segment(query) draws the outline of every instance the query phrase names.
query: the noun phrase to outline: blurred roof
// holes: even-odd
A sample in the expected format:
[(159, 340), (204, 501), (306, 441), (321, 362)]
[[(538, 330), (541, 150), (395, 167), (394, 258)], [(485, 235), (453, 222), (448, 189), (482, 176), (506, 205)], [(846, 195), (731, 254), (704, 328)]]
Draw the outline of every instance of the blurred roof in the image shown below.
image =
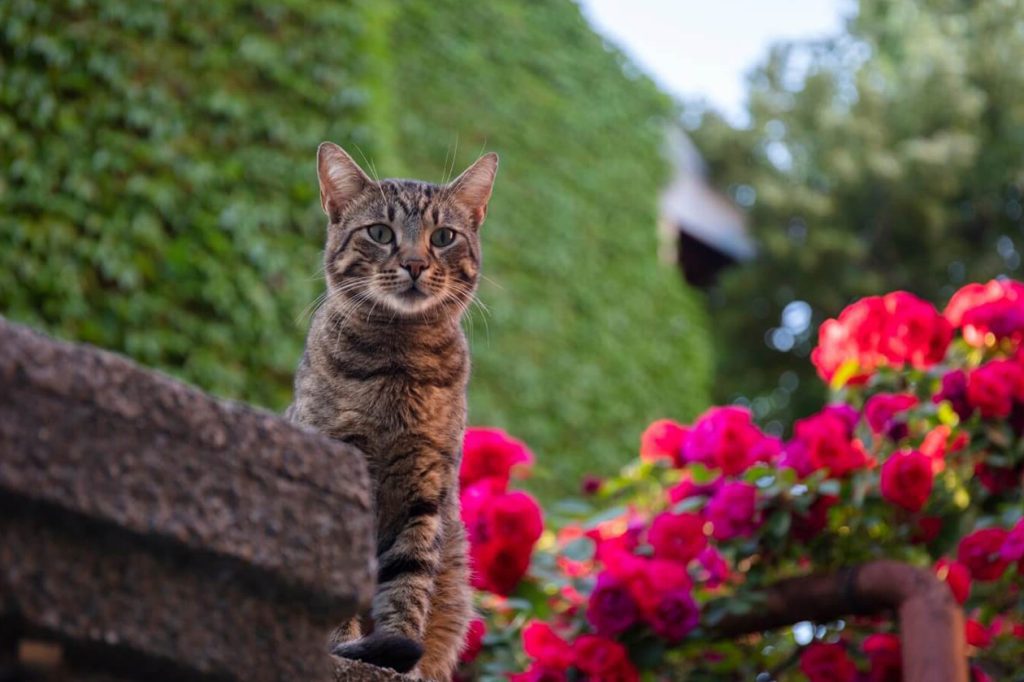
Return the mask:
[(659, 212), (661, 228), (665, 237), (670, 237), (673, 245), (677, 244), (680, 233), (721, 254), (731, 261), (741, 262), (753, 258), (756, 250), (746, 225), (746, 215), (727, 198), (710, 186), (706, 179), (706, 167), (698, 151), (689, 138), (681, 129), (671, 129), (668, 134), (667, 151), (674, 168), (673, 178), (661, 194)]

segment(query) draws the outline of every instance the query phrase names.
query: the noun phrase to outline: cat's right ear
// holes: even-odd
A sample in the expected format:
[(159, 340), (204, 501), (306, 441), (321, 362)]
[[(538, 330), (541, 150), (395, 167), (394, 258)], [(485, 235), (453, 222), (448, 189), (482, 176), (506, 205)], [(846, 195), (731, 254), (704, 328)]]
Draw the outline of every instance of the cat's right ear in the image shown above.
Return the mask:
[(319, 145), (317, 157), (318, 175), (322, 208), (332, 222), (336, 222), (342, 210), (359, 194), (373, 183), (367, 175), (341, 147), (331, 142), (325, 142)]

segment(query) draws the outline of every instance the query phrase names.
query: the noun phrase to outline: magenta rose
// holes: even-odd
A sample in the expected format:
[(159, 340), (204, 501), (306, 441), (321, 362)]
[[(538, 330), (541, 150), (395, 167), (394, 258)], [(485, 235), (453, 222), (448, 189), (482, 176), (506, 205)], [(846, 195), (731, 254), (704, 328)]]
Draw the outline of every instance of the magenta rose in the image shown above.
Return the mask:
[(590, 596), (586, 616), (588, 621), (598, 633), (613, 636), (622, 633), (637, 621), (639, 614), (637, 606), (626, 584), (605, 570), (599, 576), (595, 587)]
[(664, 593), (653, 608), (645, 612), (645, 619), (655, 633), (670, 643), (676, 643), (680, 641), (699, 624), (700, 616), (699, 608), (688, 590), (680, 589)]
[(761, 516), (756, 506), (756, 487), (750, 484), (737, 482), (730, 482), (724, 484), (711, 499), (705, 510), (706, 517), (712, 524), (714, 537), (719, 540), (726, 540), (737, 537), (751, 536), (761, 524)]
[(656, 557), (675, 560), (686, 563), (698, 556), (707, 544), (707, 539), (704, 533), (705, 520), (699, 514), (689, 513), (674, 514), (670, 513), (662, 513), (655, 518), (648, 533), (648, 540), (654, 551)]

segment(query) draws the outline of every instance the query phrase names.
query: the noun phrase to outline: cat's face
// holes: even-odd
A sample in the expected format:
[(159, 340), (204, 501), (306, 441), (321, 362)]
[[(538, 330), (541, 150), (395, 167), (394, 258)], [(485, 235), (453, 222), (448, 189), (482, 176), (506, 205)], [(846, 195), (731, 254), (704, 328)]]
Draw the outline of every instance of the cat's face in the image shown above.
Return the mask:
[(479, 228), (483, 221), (497, 168), (497, 155), (486, 154), (449, 185), (438, 185), (406, 180), (372, 181), (339, 146), (324, 142), (317, 155), (322, 205), (329, 218), (325, 263), (329, 297), (353, 315), (399, 320), (422, 320), (460, 316), (470, 302), (475, 291), (480, 263)]

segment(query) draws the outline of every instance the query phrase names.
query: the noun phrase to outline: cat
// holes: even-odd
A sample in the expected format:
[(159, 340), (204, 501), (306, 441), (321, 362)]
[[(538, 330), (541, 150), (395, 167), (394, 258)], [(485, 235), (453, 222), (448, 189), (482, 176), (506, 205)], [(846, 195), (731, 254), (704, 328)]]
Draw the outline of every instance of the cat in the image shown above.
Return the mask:
[(366, 456), (371, 477), (377, 533), (378, 587), (372, 602), (372, 631), (363, 635), (358, 619), (341, 626), (332, 637), (332, 653), (419, 676), (426, 680), (451, 680), (472, 614), (466, 534), (459, 515), (458, 471), (466, 419), (466, 389), (470, 367), (468, 346), (459, 321), (475, 295), (481, 260), (479, 231), (485, 217), (498, 166), (497, 154), (483, 155), (451, 183), (439, 185), (409, 180), (372, 180), (341, 147), (327, 141), (318, 148), (317, 165), (322, 207), (328, 218), (324, 264), (327, 290), (325, 301), (314, 316), (295, 380), (295, 397), (285, 416), (359, 448)]

